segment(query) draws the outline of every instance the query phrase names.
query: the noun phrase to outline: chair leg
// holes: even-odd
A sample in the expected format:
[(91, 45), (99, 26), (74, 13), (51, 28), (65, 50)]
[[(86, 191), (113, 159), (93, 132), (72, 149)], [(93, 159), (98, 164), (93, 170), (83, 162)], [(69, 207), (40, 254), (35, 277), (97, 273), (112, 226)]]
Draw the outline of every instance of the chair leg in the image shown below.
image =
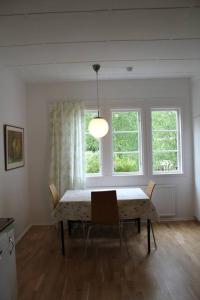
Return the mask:
[(141, 231), (141, 219), (139, 218), (137, 218), (138, 232), (139, 234)]
[(82, 221), (82, 225), (83, 237), (85, 240), (87, 231), (86, 226), (86, 222), (84, 221)]
[(90, 234), (92, 226), (90, 225), (88, 228), (87, 233), (85, 245), (84, 256), (86, 256), (87, 252), (87, 247)]
[(61, 240), (62, 254), (64, 257), (65, 255), (65, 250), (64, 235), (64, 226), (63, 221), (60, 221), (60, 226)]
[(119, 236), (120, 246), (120, 250), (122, 247), (122, 242), (123, 230), (123, 226), (122, 228), (123, 224), (122, 222), (119, 222)]
[(72, 221), (68, 220), (68, 235), (71, 236), (72, 232)]
[(151, 239), (150, 241), (151, 235), (150, 233), (151, 227), (150, 223), (151, 225), (150, 219), (147, 219), (147, 242), (148, 250), (148, 254), (150, 254), (151, 250)]
[(125, 236), (124, 240), (127, 253), (128, 257), (130, 257), (129, 248), (128, 250), (128, 245), (127, 240), (128, 242), (127, 233), (125, 229), (125, 233), (124, 235), (124, 231), (122, 227), (123, 233), (124, 238)]
[(155, 236), (152, 222), (150, 220), (150, 224), (151, 228), (154, 241), (155, 247), (157, 250), (157, 246)]

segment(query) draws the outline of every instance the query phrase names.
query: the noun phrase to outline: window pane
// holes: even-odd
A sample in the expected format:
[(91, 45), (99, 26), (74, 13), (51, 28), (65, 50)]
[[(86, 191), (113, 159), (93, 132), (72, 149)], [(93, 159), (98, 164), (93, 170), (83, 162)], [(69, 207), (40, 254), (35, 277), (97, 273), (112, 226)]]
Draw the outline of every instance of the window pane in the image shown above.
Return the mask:
[(96, 111), (86, 111), (85, 114), (85, 161), (86, 167), (85, 165), (86, 173), (89, 174), (96, 174), (100, 173), (100, 144), (99, 140), (95, 139), (88, 131), (88, 127), (90, 120), (91, 120), (98, 115)]
[(138, 151), (138, 133), (116, 133), (114, 134), (113, 135), (113, 149), (115, 152), (122, 151)]
[(113, 133), (112, 131), (113, 147), (113, 171), (116, 173), (125, 172), (123, 173), (134, 172), (139, 172), (141, 169), (141, 159), (140, 134), (139, 111), (116, 111), (112, 113), (112, 125)]
[(135, 153), (130, 153), (132, 154), (114, 154), (114, 171), (117, 172), (138, 172), (139, 170), (139, 154)]
[(112, 125), (113, 131), (125, 131), (138, 130), (138, 112), (128, 111), (130, 112), (113, 112), (112, 115)]
[(171, 171), (172, 172), (181, 171), (180, 159), (181, 155), (180, 151), (180, 125), (178, 121), (178, 110), (173, 110), (171, 111), (167, 110), (165, 111), (152, 111), (152, 143), (153, 165), (153, 171), (156, 172), (166, 173)]
[(155, 130), (176, 130), (177, 118), (177, 111), (153, 111), (152, 114), (152, 129)]
[(88, 130), (89, 122), (95, 117), (97, 117), (97, 112), (93, 111), (88, 111), (86, 112), (85, 113), (85, 121), (84, 119), (85, 127), (85, 131), (88, 132)]
[(171, 131), (165, 132), (160, 131), (158, 132), (154, 132), (153, 135), (153, 147), (154, 151), (159, 150), (177, 150), (177, 136), (176, 132), (169, 132)]
[(99, 152), (95, 152), (87, 151), (86, 154), (86, 173), (90, 173), (90, 174), (94, 173), (98, 173), (100, 172), (99, 159)]
[(86, 147), (86, 151), (93, 151), (91, 152), (99, 151), (99, 141), (89, 134), (86, 134), (85, 137)]
[(164, 153), (155, 153), (153, 156), (153, 169), (154, 171), (165, 172), (178, 170), (177, 152), (166, 152)]

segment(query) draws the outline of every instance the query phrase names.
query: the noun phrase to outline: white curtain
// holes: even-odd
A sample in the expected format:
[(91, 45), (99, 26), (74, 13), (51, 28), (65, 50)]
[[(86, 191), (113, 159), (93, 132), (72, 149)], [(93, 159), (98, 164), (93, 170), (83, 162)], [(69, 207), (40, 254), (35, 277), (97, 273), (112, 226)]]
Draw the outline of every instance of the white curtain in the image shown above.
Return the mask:
[(50, 169), (50, 183), (54, 183), (59, 193), (61, 197), (66, 189), (80, 189), (84, 188), (85, 184), (84, 155), (84, 106), (82, 102), (69, 102), (57, 102), (52, 105), (50, 113), (50, 132), (51, 146)]

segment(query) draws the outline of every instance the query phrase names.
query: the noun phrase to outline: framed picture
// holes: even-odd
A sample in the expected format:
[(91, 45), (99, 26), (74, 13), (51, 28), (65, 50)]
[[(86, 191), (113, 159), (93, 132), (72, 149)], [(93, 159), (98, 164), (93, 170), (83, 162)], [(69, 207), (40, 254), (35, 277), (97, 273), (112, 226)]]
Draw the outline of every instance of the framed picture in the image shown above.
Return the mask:
[(4, 139), (5, 159), (5, 170), (9, 170), (17, 168), (24, 166), (24, 129), (22, 128), (8, 125), (4, 125)]

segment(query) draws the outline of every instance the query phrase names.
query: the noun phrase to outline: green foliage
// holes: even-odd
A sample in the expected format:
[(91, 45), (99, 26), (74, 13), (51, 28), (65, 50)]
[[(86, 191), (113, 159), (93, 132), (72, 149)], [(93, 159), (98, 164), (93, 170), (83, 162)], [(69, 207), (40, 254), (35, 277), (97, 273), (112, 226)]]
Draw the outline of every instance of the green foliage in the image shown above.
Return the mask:
[[(116, 112), (116, 111), (112, 113), (113, 145), (113, 149), (114, 153), (113, 156), (114, 172), (139, 172), (139, 154), (134, 152), (139, 150), (139, 138), (138, 134), (139, 128), (139, 119), (138, 112), (132, 111)], [(177, 150), (178, 146), (177, 127), (177, 110), (171, 111), (152, 111), (152, 139), (153, 161), (153, 171), (174, 171), (178, 169), (178, 154)], [(100, 142), (89, 134), (88, 127), (90, 120), (97, 116), (97, 111), (89, 111), (85, 113), (85, 122), (86, 166), (86, 172), (92, 174), (100, 172)], [(115, 153), (120, 152), (122, 153)]]
[(177, 112), (175, 111), (152, 111), (152, 129), (155, 130), (176, 130), (177, 118)]
[(95, 173), (99, 173), (100, 169), (99, 160), (99, 152), (94, 153), (94, 152), (87, 151), (86, 154), (86, 173), (90, 174)]
[(97, 112), (95, 111), (87, 111), (85, 114), (85, 149), (86, 169), (86, 173), (89, 174), (99, 173), (100, 171), (100, 164), (99, 141), (89, 134), (88, 129), (89, 123), (93, 118), (97, 116)]
[(169, 152), (163, 153), (163, 152), (161, 153), (157, 153), (153, 155), (153, 170), (156, 171), (173, 171), (177, 170), (178, 163), (177, 160), (177, 153), (175, 152)]
[(152, 111), (152, 130), (153, 128), (152, 137), (153, 159), (153, 171), (174, 171), (178, 169), (178, 153), (177, 148), (178, 150), (177, 129), (177, 111)]
[(112, 125), (113, 131), (129, 131), (138, 130), (138, 112), (128, 111), (126, 112), (113, 112), (112, 115)]
[(154, 132), (152, 138), (152, 143), (154, 151), (159, 150), (177, 150), (177, 136), (176, 132)]
[(87, 134), (86, 133), (85, 138), (86, 151), (90, 151), (94, 152), (99, 151), (99, 141), (89, 134)]
[(113, 150), (116, 152), (138, 151), (138, 133), (117, 133), (113, 134)]
[[(138, 154), (132, 153), (139, 150), (138, 127), (138, 112), (129, 111), (127, 112), (113, 112), (112, 115), (113, 140), (114, 162), (114, 172), (139, 172), (139, 158)], [(133, 152), (128, 154), (124, 152)], [(116, 152), (123, 152), (121, 153), (114, 153)]]
[(139, 161), (138, 154), (115, 154), (114, 157), (114, 172), (135, 172), (139, 171)]

